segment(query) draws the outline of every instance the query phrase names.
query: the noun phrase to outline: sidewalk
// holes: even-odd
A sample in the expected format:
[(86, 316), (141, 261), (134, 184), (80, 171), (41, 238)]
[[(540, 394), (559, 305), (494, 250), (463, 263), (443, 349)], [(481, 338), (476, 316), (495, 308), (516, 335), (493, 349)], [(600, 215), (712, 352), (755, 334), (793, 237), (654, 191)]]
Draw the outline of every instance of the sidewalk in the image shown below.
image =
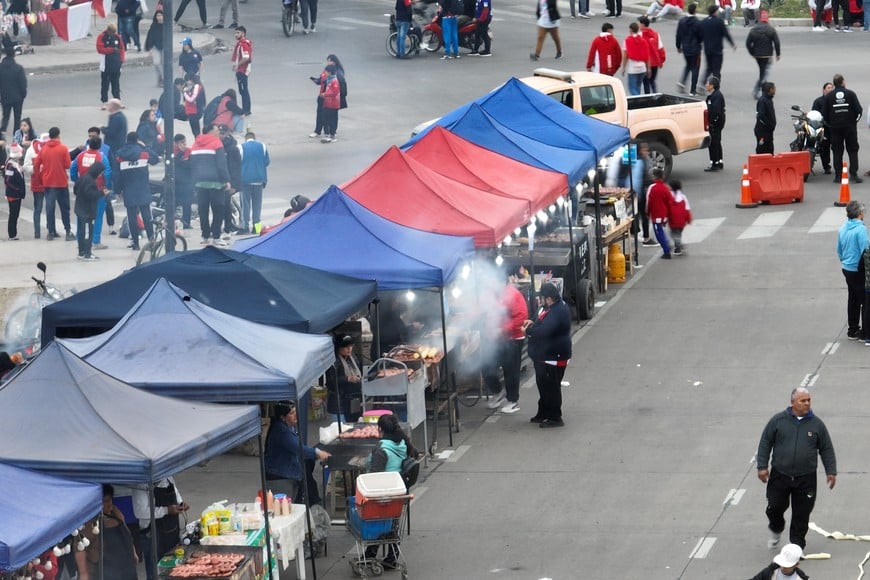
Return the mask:
[[(777, 28), (786, 27), (803, 27), (812, 28), (813, 22), (811, 18), (779, 18), (771, 17), (769, 20), (770, 25)], [(634, 4), (625, 4), (623, 7), (623, 12), (639, 15), (646, 14), (650, 3), (648, 2), (642, 2)], [(730, 28), (742, 28), (742, 12), (736, 9), (732, 15), (737, 23)], [(684, 11), (680, 16), (673, 16), (669, 15), (659, 19), (659, 22), (673, 21), (678, 22), (681, 17), (688, 14)], [(697, 16), (700, 20), (706, 17), (706, 8), (703, 8), (699, 5)]]
[[(113, 16), (104, 19), (96, 16), (92, 19), (91, 33), (88, 37), (72, 42), (67, 42), (53, 34), (51, 46), (33, 46), (34, 53), (16, 56), (17, 62), (22, 65), (28, 74), (43, 74), (57, 72), (95, 71), (99, 69), (99, 58), (95, 46), (96, 38), (105, 28), (108, 23), (117, 21)], [(190, 37), (195, 48), (204, 54), (212, 53), (220, 43), (215, 36), (204, 30), (198, 30), (181, 33), (177, 27), (172, 34), (178, 46), (173, 46), (173, 53), (177, 55), (180, 51), (180, 41), (185, 37)], [(144, 45), (151, 19), (147, 18), (140, 21), (140, 35), (143, 46), (143, 50), (140, 54), (134, 47), (126, 53), (125, 67), (151, 65), (151, 54), (144, 50)], [(29, 42), (29, 34), (17, 38)]]

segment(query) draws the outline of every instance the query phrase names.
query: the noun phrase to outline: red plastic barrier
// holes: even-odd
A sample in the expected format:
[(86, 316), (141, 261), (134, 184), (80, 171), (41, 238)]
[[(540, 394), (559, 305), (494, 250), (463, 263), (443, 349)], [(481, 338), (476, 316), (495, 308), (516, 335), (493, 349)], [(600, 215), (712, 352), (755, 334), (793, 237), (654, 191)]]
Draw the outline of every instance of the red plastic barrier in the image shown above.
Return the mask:
[(767, 154), (750, 155), (748, 159), (749, 177), (753, 201), (758, 203), (783, 204), (803, 201), (804, 193), (804, 176), (810, 172), (810, 156), (808, 151), (782, 153), (774, 155)]

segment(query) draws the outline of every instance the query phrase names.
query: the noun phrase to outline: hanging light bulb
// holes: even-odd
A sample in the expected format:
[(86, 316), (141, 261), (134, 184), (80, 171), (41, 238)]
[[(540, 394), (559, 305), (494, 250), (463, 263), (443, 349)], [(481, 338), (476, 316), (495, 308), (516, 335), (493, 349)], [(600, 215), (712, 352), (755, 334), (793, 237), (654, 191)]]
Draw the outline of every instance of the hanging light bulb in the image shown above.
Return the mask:
[(47, 560), (44, 566), (45, 570), (49, 570), (48, 571), (52, 570), (53, 566), (51, 561), (49, 560)]
[(564, 206), (565, 202), (565, 198), (560, 196), (556, 201), (556, 205), (560, 208), (562, 208)]
[(52, 551), (53, 553), (56, 557), (60, 557), (64, 553), (62, 549), (60, 547), (56, 546), (55, 546)]
[(549, 213), (551, 213), (551, 214), (555, 212), (557, 208), (555, 204), (551, 204), (548, 208)]
[(453, 298), (457, 299), (461, 296), (462, 292), (462, 291), (459, 287), (455, 287), (451, 290), (451, 294)]
[(593, 180), (595, 178), (596, 174), (596, 170), (591, 168), (587, 174), (587, 176), (589, 180)]
[(471, 269), (470, 265), (466, 263), (462, 268), (461, 272), (461, 276), (463, 280), (467, 280), (470, 274)]
[(501, 266), (503, 264), (504, 260), (501, 254), (500, 254), (496, 257), (495, 262), (495, 263), (497, 266)]
[(412, 290), (408, 290), (406, 294), (406, 300), (412, 303), (415, 299), (415, 294)]
[[(505, 236), (504, 242), (503, 240), (504, 245), (510, 245), (512, 241), (512, 237), (510, 235), (506, 237)], [(499, 249), (501, 246), (501, 244), (499, 244)]]
[(522, 231), (523, 230), (519, 227), (517, 227), (514, 231), (514, 235), (519, 236), (521, 235)]

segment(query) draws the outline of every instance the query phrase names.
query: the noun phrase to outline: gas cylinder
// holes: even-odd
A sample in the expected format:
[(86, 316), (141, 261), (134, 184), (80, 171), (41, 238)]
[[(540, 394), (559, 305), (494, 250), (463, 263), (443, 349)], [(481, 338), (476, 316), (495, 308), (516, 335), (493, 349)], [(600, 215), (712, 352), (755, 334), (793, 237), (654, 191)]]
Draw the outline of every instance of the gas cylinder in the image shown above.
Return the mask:
[(619, 244), (610, 244), (608, 252), (608, 283), (618, 283), (625, 282), (626, 263), (626, 259), (621, 249)]

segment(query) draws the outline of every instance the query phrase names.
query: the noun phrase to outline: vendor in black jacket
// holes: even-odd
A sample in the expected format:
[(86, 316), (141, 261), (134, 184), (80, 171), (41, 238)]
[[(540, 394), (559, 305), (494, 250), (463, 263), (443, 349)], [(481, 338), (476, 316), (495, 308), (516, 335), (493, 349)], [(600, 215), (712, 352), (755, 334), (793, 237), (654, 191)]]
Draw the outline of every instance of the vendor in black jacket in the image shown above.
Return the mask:
[(534, 365), (536, 381), (539, 393), (538, 409), (536, 415), (529, 420), (534, 423), (539, 423), (541, 428), (564, 427), (562, 416), (561, 382), (572, 353), (570, 311), (562, 299), (559, 290), (553, 285), (548, 283), (542, 285), (539, 293), (542, 307), (535, 320), (526, 320), (522, 326), (528, 338), (528, 354)]
[(327, 370), (326, 376), (327, 392), (327, 412), (333, 415), (333, 420), (352, 422), (356, 422), (360, 416), (359, 407), (356, 403), (361, 400), (361, 389), (362, 379), (359, 361), (353, 352), (354, 342), (352, 336), (346, 335), (335, 338), (336, 359), (332, 367)]

